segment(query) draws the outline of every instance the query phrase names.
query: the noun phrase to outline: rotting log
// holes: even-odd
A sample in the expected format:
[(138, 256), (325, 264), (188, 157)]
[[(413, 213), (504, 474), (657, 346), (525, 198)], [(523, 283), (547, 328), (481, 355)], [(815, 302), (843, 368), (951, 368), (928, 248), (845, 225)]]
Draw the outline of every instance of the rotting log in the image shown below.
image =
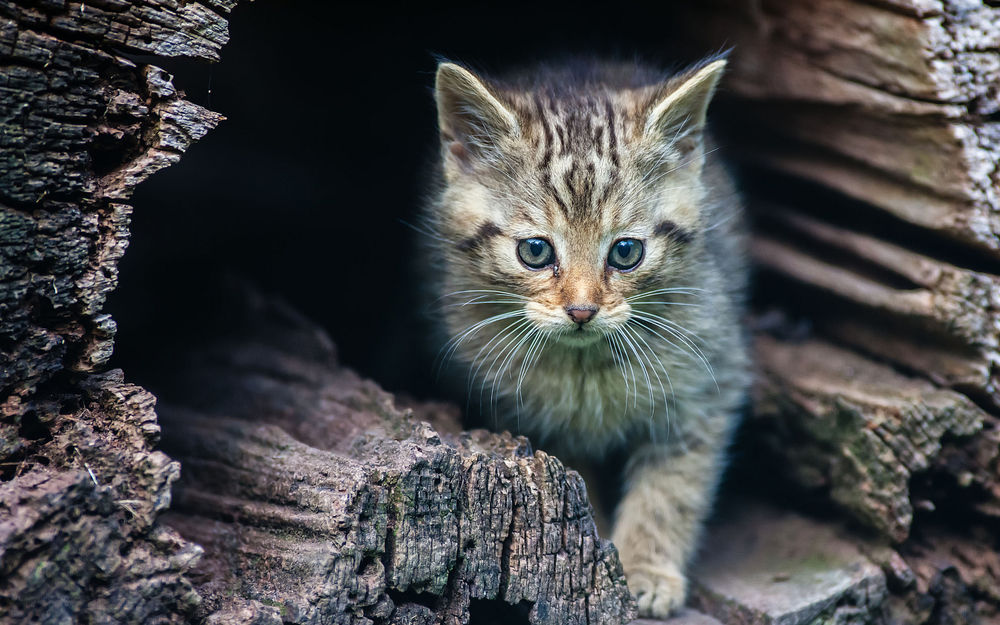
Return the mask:
[(256, 299), (246, 329), (238, 338), (201, 352), (176, 384), (176, 397), (185, 403), (161, 408), (166, 448), (185, 467), (167, 523), (206, 551), (194, 575), (212, 623), (239, 623), (248, 609), (276, 623), (463, 623), (467, 622), (616, 624), (627, 622), (635, 612), (616, 553), (608, 541), (598, 537), (582, 479), (545, 452), (533, 452), (525, 439), (481, 431), (461, 432), (456, 410), (418, 403), (405, 410), (396, 406), (393, 397), (336, 362), (334, 347), (323, 331), (279, 304)]
[(917, 371), (938, 384), (964, 392), (1000, 410), (1000, 374), (996, 366), (1000, 356), (1000, 276), (961, 267), (877, 238), (782, 208), (767, 205), (756, 208), (762, 226), (751, 250), (759, 268), (782, 277), (788, 283), (831, 296), (850, 306), (838, 308), (835, 315), (817, 314), (813, 316), (824, 332), (856, 348), (907, 369)]
[(152, 173), (177, 161), (186, 148), (217, 124), (221, 116), (185, 101), (162, 70), (130, 61), (124, 54), (137, 53), (215, 59), (228, 37), (225, 15), (233, 3), (225, 2), (0, 2), (0, 622), (181, 623), (191, 616), (200, 599), (185, 574), (201, 551), (156, 520), (170, 504), (170, 485), (178, 477), (179, 465), (155, 448), (159, 434), (151, 393), (125, 382), (120, 372), (105, 372), (115, 330), (114, 321), (101, 309), (117, 280), (117, 264), (128, 242), (129, 196), (134, 186)]
[[(457, 433), (445, 409), (414, 406), (432, 428), (418, 425), (373, 385), (336, 366), (323, 339), (275, 363), (269, 374), (288, 374), (267, 393), (224, 394), (172, 412), (171, 448), (184, 455), (186, 480), (164, 525), (180, 464), (155, 449), (159, 436), (152, 395), (105, 368), (116, 327), (102, 309), (128, 239), (129, 193), (143, 178), (174, 161), (221, 118), (184, 100), (161, 70), (126, 59), (132, 53), (216, 59), (227, 36), (228, 1), (0, 2), (0, 620), (11, 622), (304, 622), (324, 615), (398, 623), (462, 620), (465, 607), (478, 620), (625, 618), (629, 610), (613, 551), (593, 533), (581, 482), (555, 460), (507, 437)], [(734, 146), (768, 171), (811, 180), (868, 203), (870, 211), (915, 228), (873, 232), (839, 213), (840, 204), (772, 211), (763, 218), (777, 228), (756, 243), (765, 276), (788, 292), (781, 304), (809, 316), (821, 339), (799, 343), (763, 338), (759, 352), (765, 369), (752, 436), (785, 464), (800, 485), (822, 489), (846, 513), (882, 534), (872, 544), (848, 534), (884, 573), (888, 590), (880, 614), (865, 603), (865, 621), (962, 623), (997, 618), (997, 505), (996, 260), (1000, 255), (997, 186), (998, 8), (985, 1), (715, 0), (682, 7), (693, 34), (719, 33), (738, 48), (727, 92), (745, 122)], [(231, 360), (247, 345), (214, 364), (233, 384), (264, 383), (268, 374)], [(756, 623), (769, 615), (747, 601), (744, 609), (713, 614)], [(816, 601), (859, 620), (851, 594), (845, 603), (828, 595)], [(500, 506), (497, 518), (472, 515), (487, 495)], [(932, 515), (934, 507), (957, 516), (914, 523), (914, 509)], [(818, 293), (836, 307), (794, 309)], [(316, 393), (338, 386), (344, 394), (315, 406)], [(746, 517), (770, 530), (783, 527), (781, 518)], [(189, 390), (233, 389), (204, 378)], [(907, 248), (915, 229), (926, 235), (920, 250)], [(352, 491), (358, 508), (334, 514)], [(295, 419), (329, 408), (314, 424)], [(382, 437), (357, 434), (375, 424)], [(273, 345), (253, 356), (278, 357)]]

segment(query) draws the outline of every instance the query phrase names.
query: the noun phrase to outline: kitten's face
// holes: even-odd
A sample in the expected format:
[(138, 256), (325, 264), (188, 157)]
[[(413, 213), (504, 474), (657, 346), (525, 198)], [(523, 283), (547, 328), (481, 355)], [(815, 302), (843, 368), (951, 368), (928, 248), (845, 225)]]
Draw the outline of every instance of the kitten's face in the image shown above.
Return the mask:
[[(566, 344), (582, 346), (592, 343), (629, 321), (632, 307), (627, 299), (679, 280), (689, 235), (697, 226), (697, 216), (654, 194), (637, 192), (627, 195), (624, 190), (640, 181), (624, 180), (621, 172), (614, 176), (610, 167), (594, 161), (587, 184), (595, 190), (587, 210), (563, 210), (571, 196), (565, 188), (549, 188), (528, 176), (516, 183), (494, 179), (484, 185), (482, 177), (456, 182), (454, 192), (464, 197), (462, 215), (448, 232), (459, 235), (455, 257), (443, 270), (450, 272), (455, 285), (503, 291), (515, 296), (534, 326)], [(482, 301), (501, 301), (499, 292), (496, 297), (481, 297)], [(492, 312), (491, 306), (477, 306), (480, 313)]]
[(619, 90), (603, 88), (557, 96), (541, 91), (502, 90), (490, 87), (465, 70), (446, 63), (439, 70), (437, 87), (446, 185), (433, 217), (437, 231), (448, 242), (437, 247), (445, 284), (445, 308), (451, 330), (457, 333), (482, 322), (474, 347), (510, 328), (520, 336), (536, 336), (568, 346), (585, 348), (622, 329), (645, 304), (679, 298), (679, 293), (653, 293), (659, 289), (684, 287), (688, 254), (699, 244), (702, 151), (701, 134), (706, 104), (723, 65), (720, 61), (666, 84)]

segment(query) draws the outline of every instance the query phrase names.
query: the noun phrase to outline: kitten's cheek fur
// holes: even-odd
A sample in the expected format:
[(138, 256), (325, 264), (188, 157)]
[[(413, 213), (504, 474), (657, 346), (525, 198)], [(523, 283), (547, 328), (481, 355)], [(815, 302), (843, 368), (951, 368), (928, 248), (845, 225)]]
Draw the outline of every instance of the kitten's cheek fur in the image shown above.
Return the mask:
[(568, 321), (564, 312), (555, 310), (538, 302), (532, 301), (525, 305), (526, 316), (539, 328), (549, 331), (557, 331), (564, 326), (568, 326)]

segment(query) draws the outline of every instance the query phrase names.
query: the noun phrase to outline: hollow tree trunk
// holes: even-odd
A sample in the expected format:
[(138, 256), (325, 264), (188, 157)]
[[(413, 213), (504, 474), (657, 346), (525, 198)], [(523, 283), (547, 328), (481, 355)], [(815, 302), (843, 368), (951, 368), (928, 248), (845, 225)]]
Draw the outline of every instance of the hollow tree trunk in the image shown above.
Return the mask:
[[(332, 347), (315, 329), (278, 305), (258, 303), (256, 333), (205, 352), (165, 414), (167, 455), (156, 450), (160, 433), (152, 395), (106, 368), (115, 324), (102, 310), (128, 239), (129, 193), (143, 178), (174, 161), (221, 118), (184, 100), (161, 70), (125, 59), (126, 52), (215, 60), (227, 38), (228, 1), (104, 0), (88, 2), (0, 2), (0, 620), (45, 622), (376, 623), (485, 622), (623, 622), (632, 610), (613, 548), (596, 535), (580, 477), (510, 436), (457, 432), (449, 409), (425, 405), (402, 411), (390, 396), (337, 364)], [(998, 618), (1000, 578), (996, 529), (999, 514), (997, 357), (1000, 256), (997, 184), (1000, 9), (976, 0), (711, 1), (679, 7), (679, 17), (708, 46), (737, 45), (728, 88), (730, 139), (762, 178), (778, 186), (805, 179), (829, 191), (812, 206), (794, 205), (778, 193), (751, 197), (761, 227), (753, 251), (774, 307), (756, 319), (759, 382), (748, 438), (800, 487), (819, 492), (871, 536), (780, 512), (738, 511), (714, 533), (694, 579), (694, 602), (727, 623), (898, 622), (962, 623)], [(186, 472), (172, 499), (181, 459)]]
[(526, 439), (480, 431), (462, 432), (455, 408), (418, 404), (407, 410), (396, 407), (393, 397), (339, 364), (326, 333), (277, 304), (260, 301), (250, 308), (248, 331), (232, 341), (201, 353), (177, 384), (185, 403), (162, 408), (167, 448), (185, 467), (167, 523), (204, 547), (207, 553), (195, 574), (212, 580), (199, 587), (219, 622), (242, 622), (234, 616), (249, 605), (274, 622), (464, 623), (468, 620), (502, 623), (624, 623), (633, 610), (617, 555), (607, 540), (598, 537), (582, 479), (543, 452), (532, 452)]

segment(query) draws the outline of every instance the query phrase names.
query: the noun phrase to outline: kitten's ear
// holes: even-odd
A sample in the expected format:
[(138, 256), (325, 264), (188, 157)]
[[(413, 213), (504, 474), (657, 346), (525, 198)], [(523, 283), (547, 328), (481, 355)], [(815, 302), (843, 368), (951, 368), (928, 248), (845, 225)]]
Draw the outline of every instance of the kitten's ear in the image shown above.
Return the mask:
[(461, 66), (445, 61), (439, 65), (436, 76), (435, 95), (437, 105), (439, 126), (442, 143), (463, 166), (468, 166), (471, 156), (483, 156), (497, 149), (497, 140), (505, 136), (518, 134), (519, 127), (516, 117), (487, 87), (482, 80)]
[(692, 149), (701, 145), (701, 138), (705, 123), (707, 108), (728, 61), (719, 59), (694, 69), (671, 80), (664, 88), (665, 94), (653, 104), (647, 117), (645, 128), (645, 134), (661, 141), (675, 143), (682, 152), (688, 152)]

